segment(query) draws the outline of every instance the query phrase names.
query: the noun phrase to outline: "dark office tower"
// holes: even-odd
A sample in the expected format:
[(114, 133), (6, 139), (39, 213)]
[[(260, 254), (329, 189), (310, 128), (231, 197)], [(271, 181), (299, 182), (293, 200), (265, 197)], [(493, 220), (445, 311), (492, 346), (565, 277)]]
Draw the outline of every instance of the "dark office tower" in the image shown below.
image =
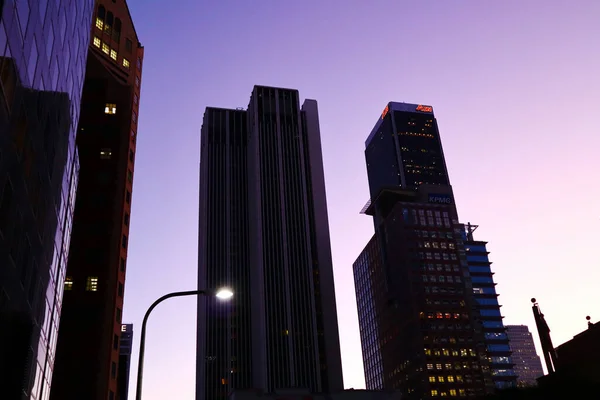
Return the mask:
[(200, 189), (199, 288), (232, 287), (236, 293), (231, 305), (219, 304), (209, 296), (199, 298), (197, 392), (197, 400), (226, 398), (230, 390), (254, 388), (272, 391), (278, 388), (301, 387), (317, 392), (335, 392), (343, 388), (339, 341), (317, 105), (315, 100), (306, 100), (300, 108), (298, 90), (257, 86), (253, 90), (248, 111), (207, 108), (202, 127)]
[(408, 399), (435, 398), (439, 396), (465, 396), (482, 395), (493, 389), (493, 383), (490, 377), (482, 331), (476, 320), (478, 316), (473, 300), (461, 231), (455, 222), (457, 218), (451, 188), (432, 185), (421, 185), (417, 190), (383, 189), (366, 211), (371, 216), (377, 206), (383, 219), (374, 236), (354, 264), (355, 282), (366, 385), (367, 389), (400, 389)]
[(504, 325), (494, 281), (489, 258), (489, 253), (486, 248), (487, 242), (475, 240), (473, 234), (478, 226), (469, 224), (465, 225), (463, 237), (465, 241), (465, 248), (469, 271), (471, 278), (473, 294), (483, 328), (491, 371), (493, 381), (497, 389), (516, 388), (516, 377), (512, 362), (508, 336)]
[[(392, 102), (388, 102), (375, 126), (365, 142), (365, 153), (370, 192), (370, 198), (374, 199), (382, 187), (401, 187), (409, 189), (414, 189), (422, 184), (449, 185), (449, 179), (444, 157), (436, 119), (431, 106)], [(379, 223), (379, 216), (375, 214), (375, 223)]]
[(67, 270), (55, 370), (52, 386), (51, 400), (83, 399), (96, 400), (112, 400), (116, 395), (124, 288), (130, 217), (137, 122), (143, 49), (139, 41), (126, 3), (122, 0), (104, 0), (95, 2), (85, 78), (77, 137), (80, 160), (80, 176), (73, 222), (73, 237)]
[(540, 358), (537, 354), (532, 335), (526, 325), (508, 325), (506, 326), (512, 352), (512, 360), (514, 364), (514, 371), (518, 377), (516, 382), (520, 387), (537, 385), (536, 379), (544, 375)]
[(130, 373), (130, 366), (133, 343), (133, 324), (123, 324), (121, 327), (121, 334), (119, 348), (119, 359), (117, 385), (117, 393), (116, 400), (127, 400), (128, 396)]
[(483, 395), (493, 390), (483, 333), (472, 291), (464, 243), (446, 167), (436, 121), (431, 106), (389, 102), (366, 142), (365, 152), (371, 198), (362, 211), (374, 218), (375, 234), (354, 264), (355, 283), (367, 389), (400, 389), (408, 399)]
[(53, 372), (57, 335), (71, 232), (71, 223), (78, 177), (79, 163), (75, 139), (87, 52), (83, 50), (88, 42), (93, 0), (82, 0), (75, 3), (65, 0), (34, 2), (6, 0), (0, 2), (0, 399), (47, 399)]

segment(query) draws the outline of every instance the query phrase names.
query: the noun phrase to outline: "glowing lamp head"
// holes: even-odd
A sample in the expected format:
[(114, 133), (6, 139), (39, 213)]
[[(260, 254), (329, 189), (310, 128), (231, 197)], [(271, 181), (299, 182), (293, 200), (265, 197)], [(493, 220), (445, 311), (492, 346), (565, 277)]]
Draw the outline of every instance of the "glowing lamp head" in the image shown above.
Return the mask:
[(215, 295), (218, 299), (223, 300), (228, 300), (232, 298), (234, 294), (233, 291), (227, 288), (221, 288), (216, 291)]

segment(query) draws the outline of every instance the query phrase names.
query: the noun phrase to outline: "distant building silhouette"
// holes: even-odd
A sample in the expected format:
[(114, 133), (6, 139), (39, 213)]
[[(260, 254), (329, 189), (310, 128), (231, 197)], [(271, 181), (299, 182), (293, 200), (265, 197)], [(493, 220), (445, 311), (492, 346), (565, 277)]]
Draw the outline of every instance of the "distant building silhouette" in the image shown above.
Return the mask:
[(531, 332), (526, 325), (508, 325), (506, 326), (512, 352), (512, 360), (514, 364), (514, 371), (518, 377), (517, 382), (518, 386), (532, 386), (537, 385), (536, 379), (543, 375), (541, 360), (537, 353)]
[(123, 324), (121, 327), (121, 334), (119, 346), (119, 360), (117, 384), (117, 400), (127, 400), (129, 387), (131, 358), (133, 347), (133, 324)]

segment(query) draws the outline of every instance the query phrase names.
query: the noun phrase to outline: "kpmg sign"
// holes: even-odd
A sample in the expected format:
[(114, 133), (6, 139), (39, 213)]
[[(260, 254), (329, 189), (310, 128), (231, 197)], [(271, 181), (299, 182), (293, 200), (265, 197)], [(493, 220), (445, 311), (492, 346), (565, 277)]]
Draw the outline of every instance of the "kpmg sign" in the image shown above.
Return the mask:
[(453, 201), (451, 195), (445, 194), (429, 194), (428, 198), (428, 202), (430, 203), (445, 204), (449, 204), (447, 205), (453, 204)]

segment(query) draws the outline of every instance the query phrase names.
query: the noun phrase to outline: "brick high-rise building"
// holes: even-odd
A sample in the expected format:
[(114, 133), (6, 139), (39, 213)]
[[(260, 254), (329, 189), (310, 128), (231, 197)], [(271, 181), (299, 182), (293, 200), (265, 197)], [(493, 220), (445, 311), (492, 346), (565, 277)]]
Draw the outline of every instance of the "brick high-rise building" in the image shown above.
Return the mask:
[(42, 399), (48, 396), (53, 373), (56, 345), (71, 234), (71, 226), (79, 172), (79, 158), (75, 143), (87, 53), (85, 49), (88, 42), (93, 0), (71, 1), (2, 1), (0, 5), (0, 399)]
[(80, 158), (80, 176), (73, 222), (73, 235), (65, 283), (65, 291), (51, 396), (51, 400), (112, 400), (116, 398), (119, 357), (119, 349), (128, 245), (142, 65), (144, 50), (138, 39), (128, 7), (124, 0), (97, 0), (91, 30), (77, 139)]

